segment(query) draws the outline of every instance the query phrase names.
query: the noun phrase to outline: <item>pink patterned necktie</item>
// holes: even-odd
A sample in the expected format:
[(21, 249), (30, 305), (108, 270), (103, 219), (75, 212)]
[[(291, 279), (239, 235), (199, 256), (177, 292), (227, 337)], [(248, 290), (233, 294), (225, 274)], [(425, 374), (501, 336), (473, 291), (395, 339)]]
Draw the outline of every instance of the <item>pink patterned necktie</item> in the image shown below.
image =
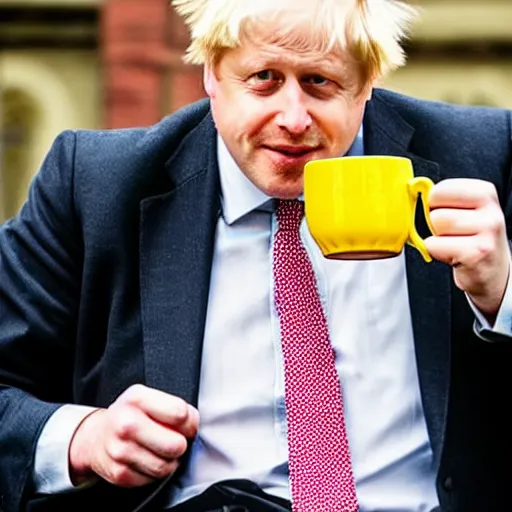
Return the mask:
[(357, 512), (358, 506), (343, 412), (342, 397), (326, 320), (319, 297), (313, 268), (300, 238), (299, 229), (304, 213), (303, 203), (296, 200), (280, 200), (277, 212), (278, 228), (274, 240), (273, 264), (275, 287), (275, 301), (280, 325), (285, 377), (285, 396), (288, 436), (290, 485), (293, 512)]

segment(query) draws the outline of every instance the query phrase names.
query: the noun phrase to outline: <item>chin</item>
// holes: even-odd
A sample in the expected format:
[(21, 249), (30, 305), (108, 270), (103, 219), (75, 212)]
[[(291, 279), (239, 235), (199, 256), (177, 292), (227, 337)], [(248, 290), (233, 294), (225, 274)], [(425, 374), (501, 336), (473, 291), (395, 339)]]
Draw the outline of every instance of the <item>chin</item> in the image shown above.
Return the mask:
[[(267, 160), (262, 160), (256, 165), (252, 165), (250, 171), (245, 174), (254, 184), (258, 188), (270, 197), (282, 199), (294, 199), (300, 196), (303, 192), (303, 165), (287, 168), (277, 167), (274, 162), (270, 162)], [(267, 169), (267, 172), (257, 172), (256, 169)]]
[(296, 199), (302, 194), (302, 190), (298, 191), (283, 191), (282, 193), (274, 194), (273, 197), (280, 199), (290, 200), (295, 199)]
[(273, 184), (263, 189), (262, 190), (269, 196), (274, 198), (283, 199), (295, 199), (299, 197), (303, 192), (302, 182), (300, 185), (280, 184)]

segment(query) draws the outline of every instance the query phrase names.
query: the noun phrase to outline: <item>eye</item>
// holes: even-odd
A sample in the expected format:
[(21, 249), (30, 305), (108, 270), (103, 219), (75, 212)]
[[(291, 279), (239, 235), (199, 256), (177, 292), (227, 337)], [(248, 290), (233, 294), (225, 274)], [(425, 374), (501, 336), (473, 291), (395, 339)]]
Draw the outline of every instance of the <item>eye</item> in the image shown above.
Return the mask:
[(248, 78), (248, 83), (252, 90), (259, 93), (268, 93), (272, 92), (277, 89), (282, 81), (282, 77), (274, 71), (270, 70), (262, 70), (256, 73), (255, 73)]
[(254, 75), (253, 74), (253, 79), (257, 81), (264, 82), (273, 81), (271, 80), (276, 80), (276, 76), (274, 72), (270, 70), (263, 70), (261, 71), (260, 71)]
[(301, 80), (304, 91), (313, 96), (322, 99), (328, 99), (339, 93), (341, 89), (338, 83), (320, 74), (310, 74), (308, 75), (304, 75)]
[(327, 85), (330, 81), (322, 76), (320, 75), (312, 75), (304, 78), (304, 81), (308, 84), (314, 86), (323, 86)]

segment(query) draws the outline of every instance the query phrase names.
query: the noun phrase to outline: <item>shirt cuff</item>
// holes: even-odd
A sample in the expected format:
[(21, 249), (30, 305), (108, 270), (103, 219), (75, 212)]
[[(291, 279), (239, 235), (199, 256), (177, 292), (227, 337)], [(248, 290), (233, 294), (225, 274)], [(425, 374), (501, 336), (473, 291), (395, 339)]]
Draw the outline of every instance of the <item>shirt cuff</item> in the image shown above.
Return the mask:
[(73, 435), (80, 424), (88, 415), (97, 410), (97, 408), (75, 405), (64, 405), (55, 412), (47, 422), (38, 440), (36, 448), (33, 476), (36, 494), (52, 494), (61, 493), (88, 487), (89, 483), (75, 487), (71, 481), (69, 473), (69, 448)]
[(475, 305), (466, 293), (467, 300), (475, 315), (474, 330), (477, 336), (486, 341), (495, 342), (508, 340), (512, 341), (512, 280), (509, 280), (500, 308), (493, 326), (491, 326), (489, 322), (482, 313)]

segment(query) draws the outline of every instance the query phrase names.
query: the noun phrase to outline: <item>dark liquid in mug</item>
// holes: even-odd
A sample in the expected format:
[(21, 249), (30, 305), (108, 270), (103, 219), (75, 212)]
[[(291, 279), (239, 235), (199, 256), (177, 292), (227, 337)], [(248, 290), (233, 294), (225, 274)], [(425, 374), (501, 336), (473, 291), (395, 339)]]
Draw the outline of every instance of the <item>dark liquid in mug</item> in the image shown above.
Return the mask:
[(348, 252), (336, 253), (325, 256), (329, 259), (340, 260), (370, 260), (383, 259), (390, 258), (398, 256), (399, 253), (394, 252), (390, 251), (358, 251), (356, 252)]

